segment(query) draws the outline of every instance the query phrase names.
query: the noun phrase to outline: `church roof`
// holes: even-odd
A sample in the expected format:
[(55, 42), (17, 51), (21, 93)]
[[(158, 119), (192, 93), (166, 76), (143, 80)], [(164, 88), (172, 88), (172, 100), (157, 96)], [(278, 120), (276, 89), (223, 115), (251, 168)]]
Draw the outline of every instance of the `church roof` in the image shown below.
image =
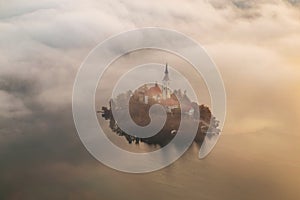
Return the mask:
[(159, 84), (154, 84), (156, 85), (152, 87), (147, 90), (146, 95), (151, 96), (161, 95), (162, 93), (162, 92), (159, 86), (157, 85)]
[(169, 98), (167, 99), (162, 101), (161, 103), (166, 106), (174, 106), (179, 105), (179, 102), (178, 101), (173, 99), (174, 98)]

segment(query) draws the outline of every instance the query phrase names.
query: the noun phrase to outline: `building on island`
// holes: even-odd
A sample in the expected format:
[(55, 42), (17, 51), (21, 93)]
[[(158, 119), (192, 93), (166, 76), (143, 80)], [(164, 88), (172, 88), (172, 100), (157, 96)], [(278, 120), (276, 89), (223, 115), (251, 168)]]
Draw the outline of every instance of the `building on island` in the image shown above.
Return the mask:
[[(120, 136), (124, 136), (129, 143), (135, 142), (137, 144), (140, 142), (144, 142), (151, 145), (151, 144), (163, 146), (169, 144), (178, 130), (181, 120), (187, 120), (186, 123), (199, 123), (197, 134), (194, 141), (201, 145), (205, 136), (211, 137), (220, 132), (218, 128), (219, 124), (218, 120), (213, 116), (209, 108), (204, 105), (199, 105), (195, 102), (191, 102), (185, 90), (183, 93), (180, 89), (172, 91), (169, 86), (170, 86), (171, 80), (169, 76), (168, 66), (166, 64), (162, 84), (155, 83), (149, 84), (145, 84), (132, 92), (130, 90), (126, 92), (119, 94), (115, 99), (111, 99), (109, 103), (109, 108), (103, 107), (101, 112), (103, 117), (107, 120), (110, 120), (109, 127)], [(127, 112), (128, 108), (131, 117), (138, 126), (145, 126), (151, 122), (148, 114), (151, 106), (155, 104), (159, 104), (164, 106), (167, 112), (167, 119), (164, 127), (154, 136), (147, 138), (140, 138), (133, 136), (129, 133), (127, 133), (120, 128), (112, 113), (112, 109), (117, 109), (121, 112)], [(180, 114), (185, 114), (182, 119)], [(201, 113), (201, 116), (197, 116)]]
[[(167, 112), (172, 112), (173, 109), (177, 109), (182, 108), (185, 114), (192, 115), (194, 114), (194, 109), (191, 101), (187, 95), (185, 90), (183, 94), (180, 89), (172, 91), (170, 88), (170, 81), (168, 68), (168, 64), (166, 64), (164, 74), (164, 76), (162, 80), (162, 84), (158, 84), (157, 82), (154, 84), (146, 84), (134, 91), (135, 92), (131, 95), (140, 103), (147, 104), (151, 104), (158, 103), (162, 105), (166, 108)], [(183, 103), (180, 106), (179, 100)]]

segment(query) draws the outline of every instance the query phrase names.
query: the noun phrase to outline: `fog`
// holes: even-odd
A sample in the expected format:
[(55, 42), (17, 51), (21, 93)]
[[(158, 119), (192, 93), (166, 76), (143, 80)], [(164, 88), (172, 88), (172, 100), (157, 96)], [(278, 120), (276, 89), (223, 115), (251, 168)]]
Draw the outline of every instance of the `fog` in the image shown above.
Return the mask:
[[(140, 199), (183, 199), (299, 199), (300, 194), (297, 187), (300, 183), (300, 144), (300, 124), (299, 88), (300, 82), (300, 15), (299, 4), (297, 0), (284, 1), (268, 0), (256, 1), (244, 0), (238, 1), (232, 0), (184, 1), (112, 1), (78, 0), (74, 1), (26, 0), (22, 1), (0, 1), (0, 192), (0, 199)], [(146, 26), (156, 26), (173, 29), (184, 33), (202, 44), (221, 72), (227, 93), (227, 115), (224, 129), (216, 147), (205, 160), (198, 160), (196, 147), (192, 147), (181, 159), (165, 169), (152, 173), (140, 175), (125, 174), (106, 167), (94, 159), (85, 149), (79, 139), (73, 122), (71, 105), (72, 99), (72, 89), (77, 70), (90, 50), (108, 37), (119, 32)], [(145, 61), (156, 61), (164, 64), (168, 58), (173, 66), (181, 67), (185, 64), (177, 58), (170, 58), (159, 51), (137, 61), (128, 57), (120, 58), (119, 64), (138, 64)], [(194, 85), (199, 82), (199, 101), (209, 105), (209, 97), (201, 77), (191, 78)], [(96, 98), (96, 105), (100, 107), (102, 102)], [(104, 80), (103, 88), (110, 88)], [(109, 126), (102, 121), (102, 126)]]

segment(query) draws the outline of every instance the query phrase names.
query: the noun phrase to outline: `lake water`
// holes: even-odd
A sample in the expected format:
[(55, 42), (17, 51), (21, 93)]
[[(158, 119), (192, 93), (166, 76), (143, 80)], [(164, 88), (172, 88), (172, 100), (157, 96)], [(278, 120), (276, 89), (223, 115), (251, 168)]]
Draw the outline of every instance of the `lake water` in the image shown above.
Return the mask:
[[(214, 200), (225, 199), (276, 199), (280, 200), (285, 199), (300, 199), (300, 193), (298, 189), (300, 182), (300, 160), (298, 154), (300, 146), (296, 136), (283, 137), (283, 134), (276, 134), (266, 131), (265, 133), (249, 134), (223, 134), (215, 148), (209, 156), (202, 160), (198, 160), (198, 148), (195, 144), (178, 160), (170, 166), (158, 171), (146, 174), (128, 174), (115, 171), (99, 164), (97, 174), (105, 177), (105, 179), (97, 180), (101, 186), (99, 190), (105, 189), (100, 193), (112, 199), (187, 199), (210, 199)], [(147, 152), (148, 145), (144, 144), (138, 145), (132, 144), (128, 145), (123, 137), (115, 136), (115, 133), (111, 133), (111, 138), (116, 141), (119, 139), (118, 143), (125, 148), (133, 150), (140, 149)]]

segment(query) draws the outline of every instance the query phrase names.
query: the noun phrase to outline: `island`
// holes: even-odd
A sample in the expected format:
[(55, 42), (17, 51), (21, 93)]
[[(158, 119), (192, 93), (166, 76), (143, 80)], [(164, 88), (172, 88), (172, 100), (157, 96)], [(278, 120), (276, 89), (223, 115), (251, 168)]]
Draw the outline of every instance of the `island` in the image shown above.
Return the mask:
[[(212, 114), (208, 106), (198, 104), (191, 101), (185, 91), (183, 93), (180, 89), (172, 91), (169, 87), (170, 81), (168, 69), (168, 65), (166, 63), (162, 84), (154, 83), (156, 84), (145, 84), (134, 91), (128, 91), (119, 95), (114, 99), (110, 99), (108, 107), (102, 105), (102, 110), (99, 111), (104, 119), (109, 121), (109, 128), (118, 135), (126, 138), (127, 142), (138, 144), (141, 142), (151, 145), (158, 145), (162, 147), (168, 144), (175, 136), (179, 127), (181, 120), (183, 120), (187, 123), (198, 123), (198, 128), (196, 136), (193, 141), (200, 145), (201, 145), (206, 135), (207, 137), (220, 133), (219, 127), (219, 122)], [(139, 126), (145, 126), (150, 123), (149, 110), (155, 104), (159, 104), (163, 106), (167, 114), (166, 122), (161, 130), (156, 135), (146, 138), (140, 138), (124, 131), (119, 127), (113, 115), (112, 109), (117, 109), (122, 110), (129, 109), (131, 119)]]

